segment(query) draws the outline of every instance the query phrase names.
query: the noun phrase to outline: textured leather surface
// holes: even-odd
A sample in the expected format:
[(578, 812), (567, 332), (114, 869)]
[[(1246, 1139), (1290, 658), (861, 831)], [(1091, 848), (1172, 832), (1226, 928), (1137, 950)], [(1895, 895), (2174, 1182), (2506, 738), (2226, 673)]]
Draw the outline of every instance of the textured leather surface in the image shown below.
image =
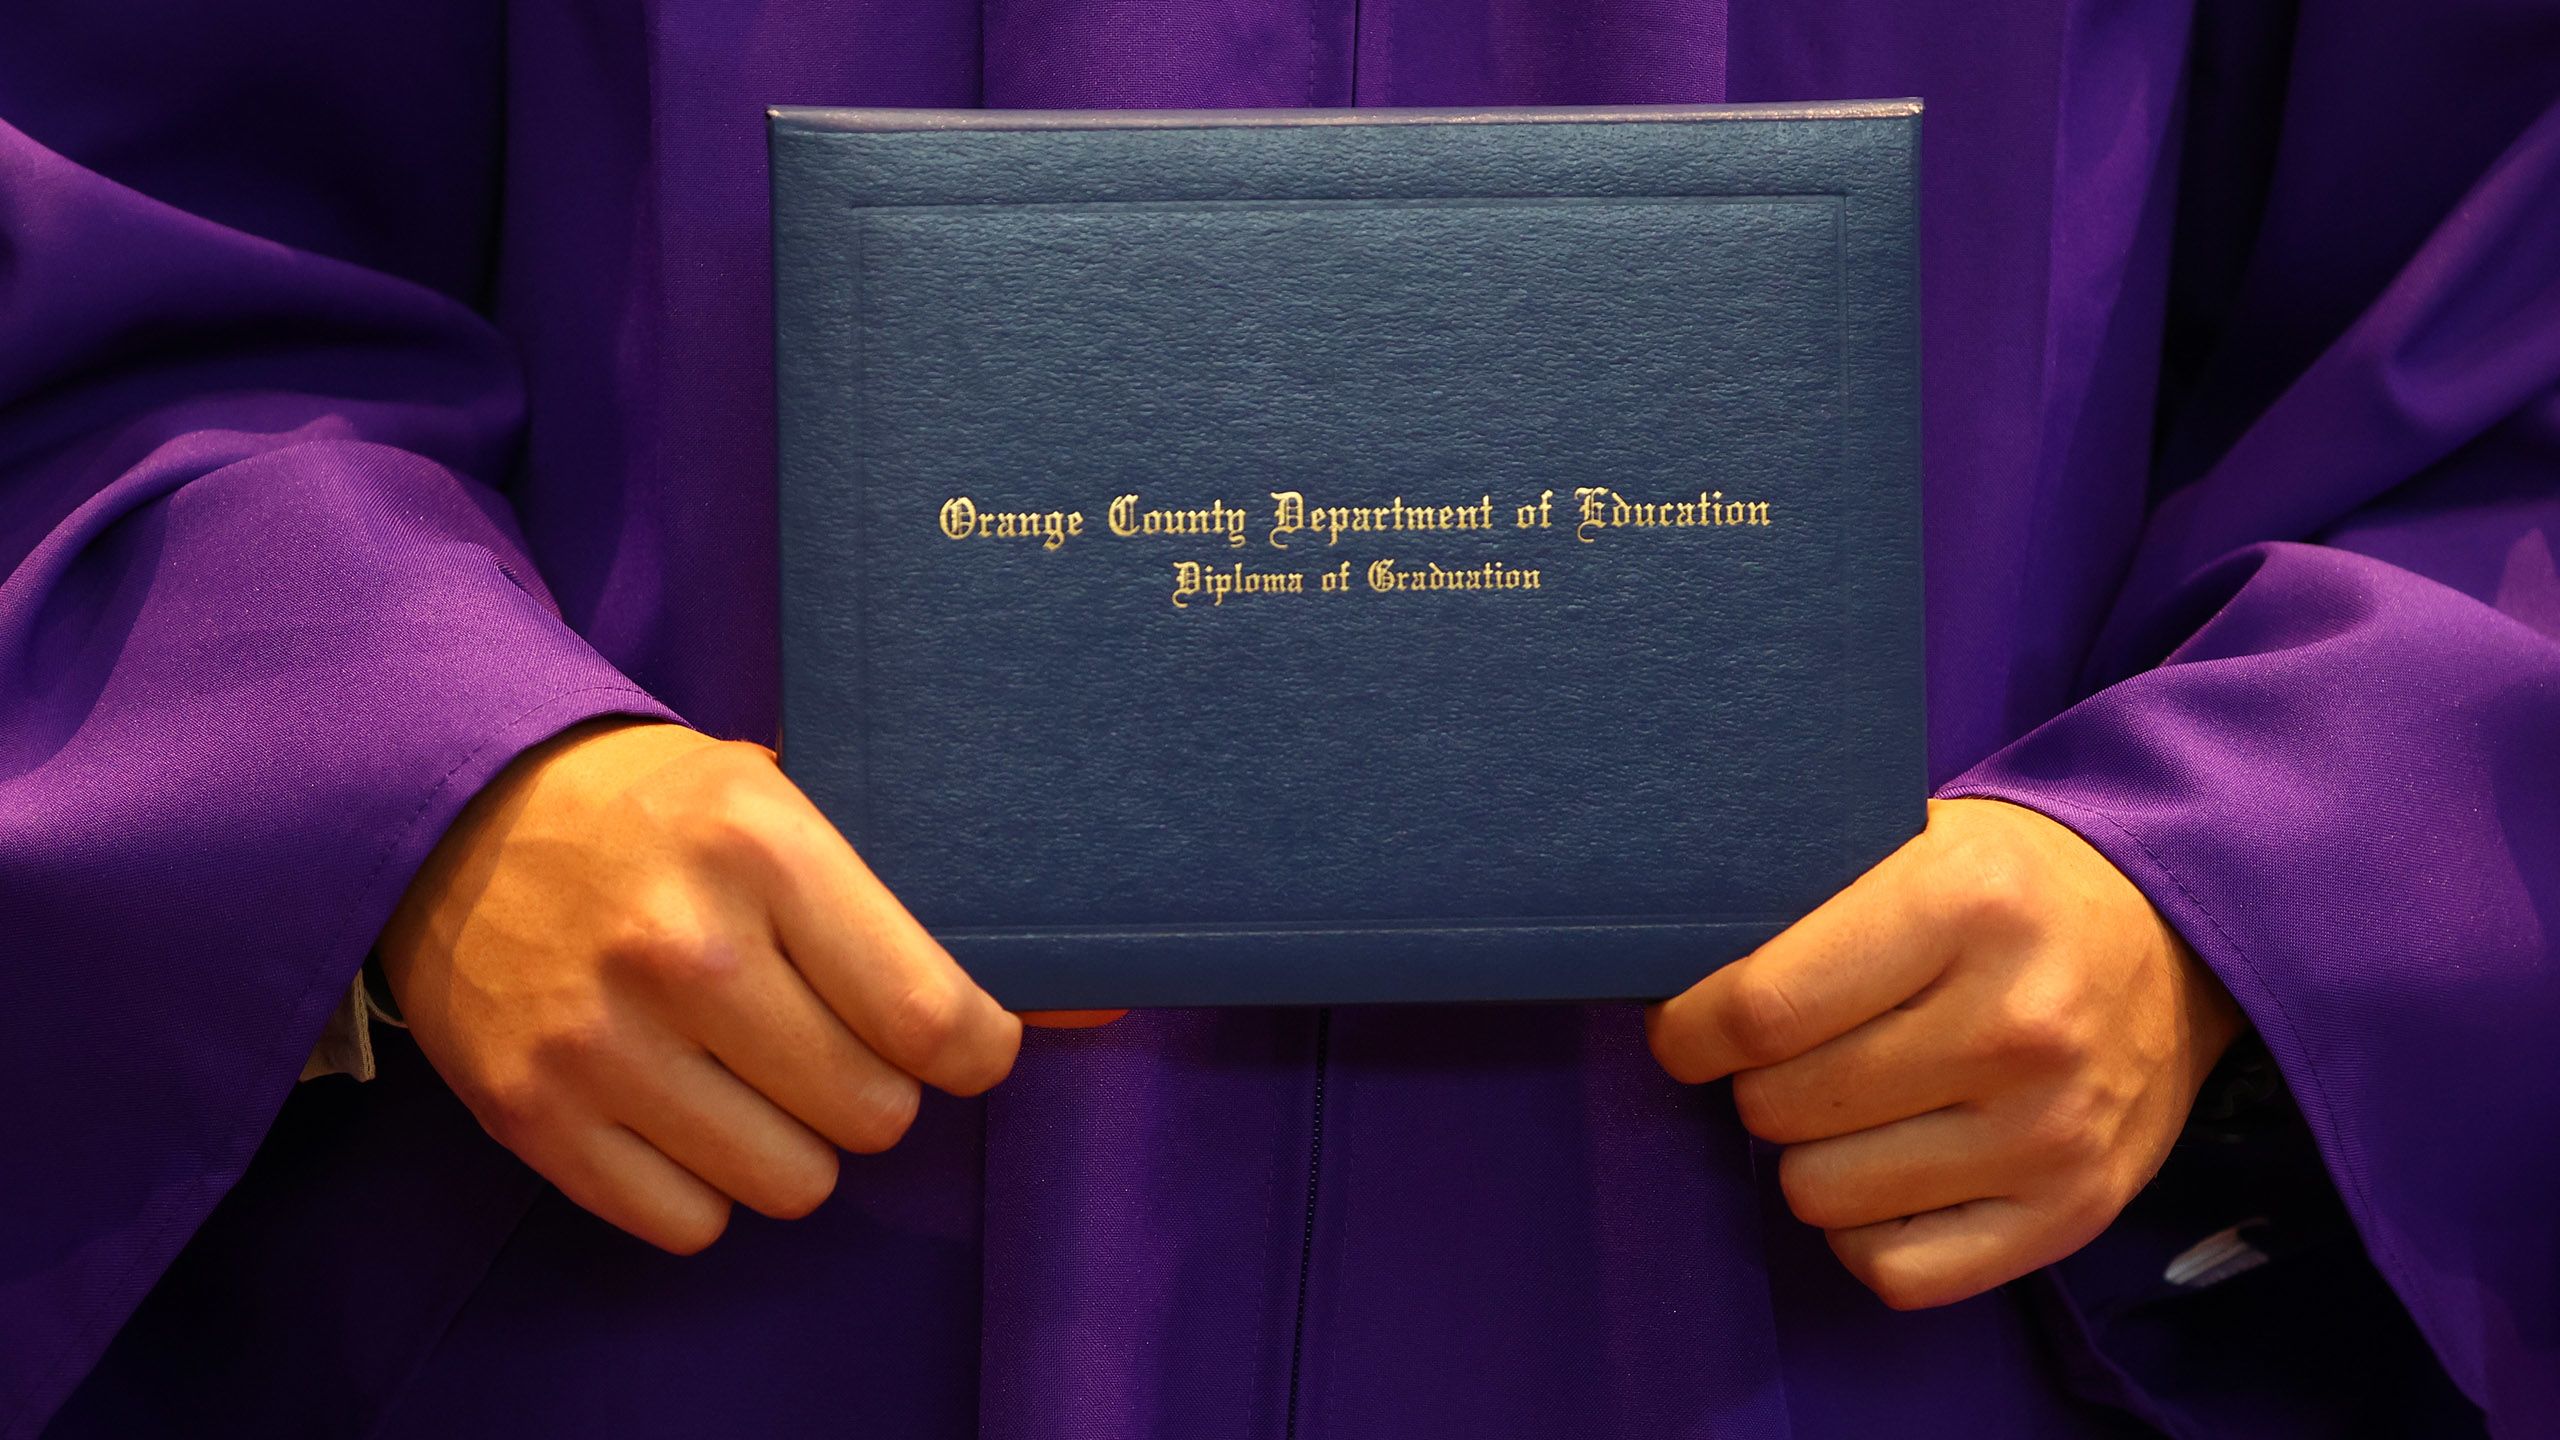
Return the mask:
[[(1814, 906), (1920, 827), (1923, 797), (1913, 104), (1808, 108), (1151, 115), (788, 110), (773, 115), (784, 592), (785, 764), (891, 886), (1001, 1000), (1018, 1007), (1658, 996), (1679, 989)], [(1492, 528), (1268, 537), (1276, 491), (1301, 491), (1309, 506), (1477, 506), (1490, 495)], [(1608, 529), (1577, 539), (1578, 487), (1647, 502), (1766, 502), (1768, 523)], [(1367, 572), (1375, 562), (1538, 571), (1536, 590), (1374, 592)], [(1081, 511), (1085, 531), (1063, 541), (945, 535), (941, 507), (963, 495), (987, 512)], [(1107, 506), (1130, 492), (1148, 509), (1242, 508), (1245, 538), (1110, 534)], [(1178, 562), (1301, 574), (1304, 593), (1173, 599)], [(1549, 527), (1518, 526), (1545, 493)]]

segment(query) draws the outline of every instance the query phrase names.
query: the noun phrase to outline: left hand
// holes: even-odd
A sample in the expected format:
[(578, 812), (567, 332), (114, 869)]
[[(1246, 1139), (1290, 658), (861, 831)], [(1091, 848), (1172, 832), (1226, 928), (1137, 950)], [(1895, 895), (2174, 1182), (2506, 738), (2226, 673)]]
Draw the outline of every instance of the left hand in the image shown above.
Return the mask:
[(2210, 1069), (2247, 1024), (2234, 1001), (2130, 881), (2066, 826), (1997, 800), (1932, 801), (1926, 830), (1779, 937), (1647, 1013), (1652, 1050), (1675, 1079), (1694, 1084), (1732, 1075), (1738, 1112), (1751, 1133), (1782, 1146), (1780, 1183), (1796, 1216), (1826, 1231), (1834, 1251), (1860, 1280), (1898, 1310), (1962, 1300), (2072, 1254), (2107, 1227), (2164, 1162)]

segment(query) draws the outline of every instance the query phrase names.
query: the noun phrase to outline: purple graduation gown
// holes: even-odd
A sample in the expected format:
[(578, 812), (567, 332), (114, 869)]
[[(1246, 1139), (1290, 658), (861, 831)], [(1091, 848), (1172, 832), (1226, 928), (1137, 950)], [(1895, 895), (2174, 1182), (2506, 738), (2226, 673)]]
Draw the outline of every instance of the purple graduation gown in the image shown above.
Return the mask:
[[(2539, 3), (1868, 0), (651, 0), (242, 0), (221, 6), (20, 0), (0, 23), (0, 1305), (0, 1435), (1386, 1437), (2560, 1433), (2560, 203), (2560, 13)], [(399, 1038), (377, 1083), (294, 1082), (298, 1066), (416, 864), (475, 787), (537, 738), (596, 713), (674, 714), (717, 734), (769, 737), (776, 703), (763, 105), (1257, 106), (1925, 96), (1925, 318), (1932, 778), (1943, 793), (2006, 796), (2073, 825), (2154, 899), (2245, 1005), (2290, 1091), (2228, 1130), (2199, 1124), (2159, 1182), (2080, 1256), (1971, 1303), (1901, 1316), (1871, 1300), (1785, 1212), (1722, 1087), (1683, 1090), (1650, 1065), (1634, 1007), (1163, 1013), (1030, 1042), (1014, 1078), (986, 1103), (933, 1103), (896, 1153), (848, 1163), (838, 1196), (802, 1223), (741, 1220), (703, 1257), (669, 1259), (577, 1212), (484, 1136)], [(2200, 1291), (2162, 1283), (2169, 1256), (2250, 1219), (2269, 1264)]]

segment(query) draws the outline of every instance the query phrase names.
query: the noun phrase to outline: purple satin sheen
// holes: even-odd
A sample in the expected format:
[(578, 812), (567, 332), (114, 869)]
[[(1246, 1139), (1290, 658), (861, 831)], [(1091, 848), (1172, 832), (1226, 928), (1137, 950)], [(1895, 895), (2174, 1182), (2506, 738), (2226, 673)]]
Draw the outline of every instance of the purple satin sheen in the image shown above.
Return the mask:
[[(1112, 1436), (2321, 1434), (2476, 1430), (2534, 1436), (2560, 1416), (2560, 980), (2560, 572), (2560, 21), (2539, 4), (1981, 4), (1652, 0), (1064, 0), (155, 6), (147, 19), (64, 2), (0, 24), (0, 1025), (0, 1437), (171, 1434)], [(838, 1197), (791, 1226), (746, 1217), (703, 1257), (667, 1258), (579, 1213), (484, 1138), (400, 1038), (379, 1082), (292, 1084), (303, 1053), (416, 864), (473, 788), (525, 746), (591, 713), (678, 714), (712, 732), (770, 738), (774, 713), (770, 364), (761, 107), (773, 103), (1201, 106), (1770, 100), (1922, 95), (1932, 778), (2055, 814), (2132, 875), (2246, 1005), (2302, 1105), (2302, 1144), (2192, 1145), (2099, 1242), (2030, 1282), (1939, 1312), (1887, 1312), (1790, 1216), (1720, 1087), (1684, 1090), (1650, 1065), (1633, 1007), (1170, 1013), (1030, 1040), (1014, 1078), (984, 1103), (935, 1102), (897, 1152), (849, 1161)], [(2266, 1208), (2298, 1242), (2261, 1270), (2193, 1296), (2159, 1282), (2168, 1256)]]
[[(2499, 1415), (2560, 1420), (2560, 1308), (2519, 1302), (2511, 1276), (2560, 1277), (2560, 1230), (2549, 1203), (2560, 1078), (2548, 1041), (2560, 1004), (2552, 938), (2560, 929), (2560, 725), (2560, 582), (2553, 538), (2560, 526), (2560, 115), (2556, 106), (2492, 163), (2460, 206), (2461, 225), (2428, 236), (2401, 275), (2202, 477), (2159, 507), (2098, 669), (2122, 678), (1975, 768), (1947, 792), (2010, 797), (2073, 825), (2146, 891), (2221, 975), (2279, 1059), (2371, 1253), (2468, 1392)], [(2226, 815), (2253, 811), (2260, 830), (2235, 835)]]
[(339, 261), (297, 252), (148, 201), (0, 127), (0, 394), (7, 395), (0, 629), (0, 1007), (13, 1029), (0, 1054), (0, 1157), (0, 1433), (31, 1433), (242, 1169), (409, 875), (471, 792), (523, 747), (597, 712), (667, 713), (560, 622), (490, 480), (503, 470), (523, 400), (501, 339), (455, 300)]

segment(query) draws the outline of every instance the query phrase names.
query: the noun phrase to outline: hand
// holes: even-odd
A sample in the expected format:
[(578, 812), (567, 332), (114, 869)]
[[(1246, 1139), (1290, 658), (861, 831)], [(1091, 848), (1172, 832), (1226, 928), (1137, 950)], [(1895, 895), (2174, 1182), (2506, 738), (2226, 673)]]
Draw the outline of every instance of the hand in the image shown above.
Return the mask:
[(669, 1251), (693, 1253), (722, 1233), (733, 1201), (778, 1218), (807, 1214), (833, 1191), (840, 1148), (875, 1153), (900, 1139), (920, 1105), (919, 1081), (963, 1096), (987, 1090), (1010, 1070), (1021, 1025), (967, 978), (758, 746), (717, 741), (675, 725), (610, 720), (579, 727), (521, 756), (470, 803), (414, 880), (380, 942), (385, 971), (416, 1043), (489, 1133), (589, 1211)]
[(1779, 1180), (1795, 1215), (1826, 1231), (1833, 1250), (1860, 1280), (1898, 1310), (1962, 1300), (2071, 1254), (2106, 1228), (2164, 1161), (2210, 1068), (2246, 1026), (2237, 1005), (2134, 886), (2071, 830), (2034, 812), (1991, 800), (1932, 802), (1927, 829), (1794, 927), (1647, 1014), (1653, 1052), (1676, 1079), (1694, 1084), (1732, 1075), (1738, 1112), (1751, 1133), (1784, 1146)]

